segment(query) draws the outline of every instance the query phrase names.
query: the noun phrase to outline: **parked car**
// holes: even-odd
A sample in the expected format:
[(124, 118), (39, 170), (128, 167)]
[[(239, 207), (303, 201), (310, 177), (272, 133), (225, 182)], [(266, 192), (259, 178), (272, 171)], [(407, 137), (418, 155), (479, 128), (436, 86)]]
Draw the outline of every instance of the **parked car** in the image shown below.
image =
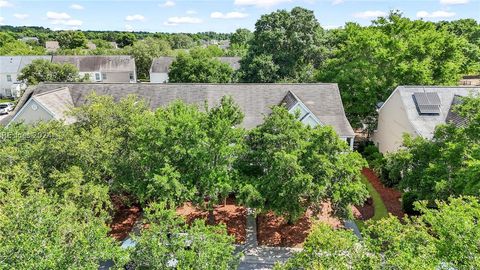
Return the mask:
[(0, 114), (7, 114), (11, 111), (13, 110), (13, 104), (11, 103), (4, 103), (0, 104)]

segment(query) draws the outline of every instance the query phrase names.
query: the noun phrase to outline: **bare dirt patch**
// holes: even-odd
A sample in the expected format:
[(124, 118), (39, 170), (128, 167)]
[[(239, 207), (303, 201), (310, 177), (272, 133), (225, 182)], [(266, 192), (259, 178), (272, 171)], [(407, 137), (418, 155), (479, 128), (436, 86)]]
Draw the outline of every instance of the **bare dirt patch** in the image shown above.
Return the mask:
[(372, 198), (368, 198), (363, 205), (356, 205), (352, 207), (354, 217), (358, 220), (365, 220), (363, 221), (370, 219), (374, 216), (375, 212), (374, 206)]
[(367, 177), (368, 180), (374, 187), (380, 195), (389, 213), (391, 213), (396, 216), (400, 218), (404, 217), (404, 213), (402, 209), (401, 202), (402, 193), (394, 188), (389, 188), (384, 186), (380, 181), (380, 180), (373, 170), (369, 168), (365, 168), (362, 170), (362, 174)]
[(338, 218), (331, 216), (331, 207), (329, 203), (323, 203), (321, 213), (314, 217), (312, 211), (307, 211), (303, 217), (293, 224), (288, 224), (287, 220), (282, 217), (277, 216), (271, 212), (264, 213), (257, 216), (257, 238), (259, 245), (289, 247), (302, 247), (304, 242), (310, 231), (312, 226), (312, 221), (315, 220), (328, 224), (335, 228), (343, 227), (341, 222)]
[(120, 241), (124, 240), (132, 230), (136, 221), (140, 217), (141, 213), (141, 207), (137, 204), (129, 204), (128, 197), (115, 195), (111, 197), (114, 212), (110, 228), (109, 236), (110, 236)]
[[(228, 234), (234, 236), (236, 244), (241, 244), (245, 243), (246, 237), (246, 218), (247, 212), (245, 207), (239, 206), (235, 204), (234, 198), (228, 198), (225, 205), (218, 205), (214, 207), (214, 212), (215, 224), (219, 224), (222, 223), (226, 225)], [(195, 207), (190, 203), (186, 203), (182, 206), (177, 208), (176, 213), (186, 218), (187, 223), (190, 223), (199, 218), (207, 221), (208, 217), (208, 211), (203, 211), (199, 208)]]

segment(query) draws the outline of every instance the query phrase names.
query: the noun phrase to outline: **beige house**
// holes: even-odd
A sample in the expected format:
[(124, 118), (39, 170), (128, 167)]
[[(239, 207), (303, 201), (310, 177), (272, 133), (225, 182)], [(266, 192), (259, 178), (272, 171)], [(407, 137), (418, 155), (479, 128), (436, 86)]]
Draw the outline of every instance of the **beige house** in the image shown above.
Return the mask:
[(480, 86), (480, 75), (468, 75), (470, 76), (465, 76), (460, 80), (459, 85), (472, 86)]
[(436, 126), (450, 122), (460, 123), (462, 121), (452, 110), (453, 105), (459, 102), (459, 97), (480, 94), (480, 87), (452, 87), (430, 86), (398, 86), (378, 110), (378, 125), (372, 137), (372, 141), (379, 147), (380, 152), (384, 153), (389, 152), (394, 152), (402, 146), (402, 136), (406, 133), (414, 137), (421, 136), (428, 139), (432, 138)]
[(7, 118), (0, 123), (4, 124), (15, 122), (33, 123), (54, 119), (63, 120), (67, 123), (75, 122), (66, 113), (69, 109), (83, 105), (91, 93), (95, 93), (99, 95), (111, 95), (116, 101), (129, 95), (134, 95), (146, 101), (151, 109), (166, 106), (176, 100), (182, 100), (189, 104), (196, 104), (202, 109), (206, 102), (209, 106), (216, 106), (223, 96), (231, 96), (242, 110), (245, 116), (242, 126), (247, 129), (253, 128), (263, 123), (265, 116), (271, 113), (272, 106), (279, 105), (285, 106), (292, 113), (299, 113), (298, 120), (306, 125), (315, 126), (332, 126), (340, 137), (353, 147), (355, 133), (346, 117), (337, 84), (157, 84), (101, 83), (42, 83), (37, 86), (28, 89), (19, 101), (13, 113), (13, 118)]
[(46, 41), (45, 43), (45, 47), (47, 52), (56, 52), (59, 48), (60, 50), (59, 42), (57, 41)]
[(116, 83), (135, 83), (137, 79), (136, 74), (135, 60), (130, 56), (121, 55), (109, 56), (92, 55), (90, 56), (52, 56), (52, 63), (70, 63), (77, 67), (81, 76), (88, 76), (91, 82)]

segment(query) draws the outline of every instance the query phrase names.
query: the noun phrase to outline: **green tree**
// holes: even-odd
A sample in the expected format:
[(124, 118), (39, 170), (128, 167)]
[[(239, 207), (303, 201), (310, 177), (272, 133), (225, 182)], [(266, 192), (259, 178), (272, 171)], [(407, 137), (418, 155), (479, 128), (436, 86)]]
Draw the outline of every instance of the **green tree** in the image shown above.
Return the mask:
[(86, 36), (85, 35), (82, 31), (62, 31), (57, 34), (57, 41), (58, 41), (61, 48), (71, 49), (80, 48), (86, 48), (87, 40)]
[(438, 29), (434, 23), (417, 20), (412, 21), (393, 11), (389, 16), (375, 20), (371, 26), (363, 27), (354, 23), (348, 23), (343, 31), (338, 33), (338, 42), (330, 58), (321, 66), (317, 77), (317, 81), (338, 83), (340, 88), (347, 116), (354, 126), (359, 126), (363, 123), (369, 124), (375, 122), (376, 113), (375, 109), (378, 102), (385, 101), (397, 85), (455, 85), (464, 71), (463, 67), (466, 60), (462, 50), (468, 43), (464, 38), (460, 38), (444, 29)]
[(128, 46), (132, 46), (135, 42), (137, 39), (136, 35), (132, 33), (119, 33), (115, 40), (118, 46), (121, 48)]
[(232, 81), (233, 69), (226, 63), (224, 63), (219, 60), (214, 58), (207, 52), (203, 50), (195, 50), (189, 53), (180, 53), (170, 67), (169, 76), (169, 82), (176, 83), (227, 83)]
[(18, 77), (18, 80), (25, 81), (31, 85), (37, 84), (41, 82), (72, 82), (81, 81), (88, 78), (82, 78), (79, 76), (79, 72), (77, 68), (71, 64), (66, 63), (66, 64), (53, 63), (47, 60), (39, 59), (34, 61), (30, 64), (25, 66), (21, 71)]
[(169, 45), (166, 41), (160, 39), (150, 38), (146, 38), (146, 39), (136, 42), (132, 45), (124, 48), (125, 53), (133, 56), (134, 57), (137, 70), (137, 74), (140, 79), (149, 79), (149, 70), (151, 66), (153, 59), (157, 57), (169, 55), (171, 54), (171, 49)]
[(165, 269), (169, 268), (182, 269), (236, 269), (238, 262), (238, 258), (232, 254), (235, 248), (233, 244), (234, 240), (232, 236), (227, 236), (225, 225), (211, 226), (205, 225), (204, 221), (196, 220), (189, 226), (172, 210), (168, 210), (161, 204), (152, 204), (146, 211), (146, 221), (149, 226), (148, 229), (142, 230), (141, 236), (134, 238), (136, 244), (132, 251), (131, 260), (136, 269)]
[(194, 40), (189, 36), (185, 34), (174, 34), (176, 35), (171, 35), (169, 39), (170, 45), (173, 49), (188, 49), (192, 48), (195, 44)]
[[(312, 75), (311, 77), (305, 80), (304, 67), (314, 64), (316, 59), (321, 53), (321, 38), (323, 31), (315, 17), (313, 11), (308, 10), (298, 7), (296, 7), (289, 12), (285, 10), (280, 10), (267, 15), (262, 15), (255, 25), (255, 29), (253, 39), (249, 42), (250, 46), (247, 55), (241, 62), (242, 80), (246, 82), (273, 82), (270, 80), (279, 81), (308, 81), (313, 79)], [(255, 74), (268, 74), (268, 76), (255, 76)], [(265, 63), (265, 59), (269, 59), (272, 63)], [(272, 66), (277, 67), (272, 70)], [(275, 74), (271, 74), (273, 70)]]
[(44, 47), (38, 46), (33, 46), (29, 45), (24, 42), (17, 40), (11, 40), (5, 37), (4, 35), (4, 40), (0, 42), (4, 42), (4, 44), (0, 46), (0, 55), (6, 55), (10, 56), (15, 55), (44, 55), (46, 52)]
[(239, 28), (231, 35), (230, 40), (230, 45), (234, 45), (247, 46), (250, 41), (253, 37), (253, 33), (249, 30), (244, 28)]
[(346, 217), (350, 216), (349, 205), (363, 202), (367, 195), (366, 187), (360, 181), (360, 171), (366, 162), (356, 153), (350, 152), (345, 142), (341, 141), (332, 129), (328, 127), (317, 127), (313, 129), (304, 125), (299, 121), (283, 107), (274, 107), (272, 114), (265, 118), (264, 123), (251, 131), (246, 140), (247, 148), (245, 153), (237, 165), (244, 176), (245, 182), (241, 190), (241, 197), (249, 206), (263, 210), (271, 210), (280, 215), (287, 217), (289, 221), (293, 221), (303, 215), (308, 208), (319, 210), (322, 202), (331, 201), (335, 214)]
[(0, 240), (2, 244), (0, 248), (0, 259), (2, 263), (2, 268), (11, 269), (97, 269), (102, 261), (111, 260), (119, 267), (126, 263), (126, 255), (115, 242), (112, 238), (107, 236), (108, 229), (103, 218), (98, 217), (88, 210), (76, 207), (73, 203), (60, 203), (42, 191), (30, 193), (24, 197), (12, 189), (0, 197)]

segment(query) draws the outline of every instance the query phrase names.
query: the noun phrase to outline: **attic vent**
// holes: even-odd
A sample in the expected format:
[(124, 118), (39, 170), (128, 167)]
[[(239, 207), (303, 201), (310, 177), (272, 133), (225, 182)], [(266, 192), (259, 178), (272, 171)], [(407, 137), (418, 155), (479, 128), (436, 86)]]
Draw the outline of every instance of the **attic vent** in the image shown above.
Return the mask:
[(439, 115), (440, 113), (440, 108), (441, 102), (439, 97), (437, 93), (433, 93), (431, 92), (429, 93), (414, 93), (412, 96), (416, 106), (417, 110), (420, 115)]

